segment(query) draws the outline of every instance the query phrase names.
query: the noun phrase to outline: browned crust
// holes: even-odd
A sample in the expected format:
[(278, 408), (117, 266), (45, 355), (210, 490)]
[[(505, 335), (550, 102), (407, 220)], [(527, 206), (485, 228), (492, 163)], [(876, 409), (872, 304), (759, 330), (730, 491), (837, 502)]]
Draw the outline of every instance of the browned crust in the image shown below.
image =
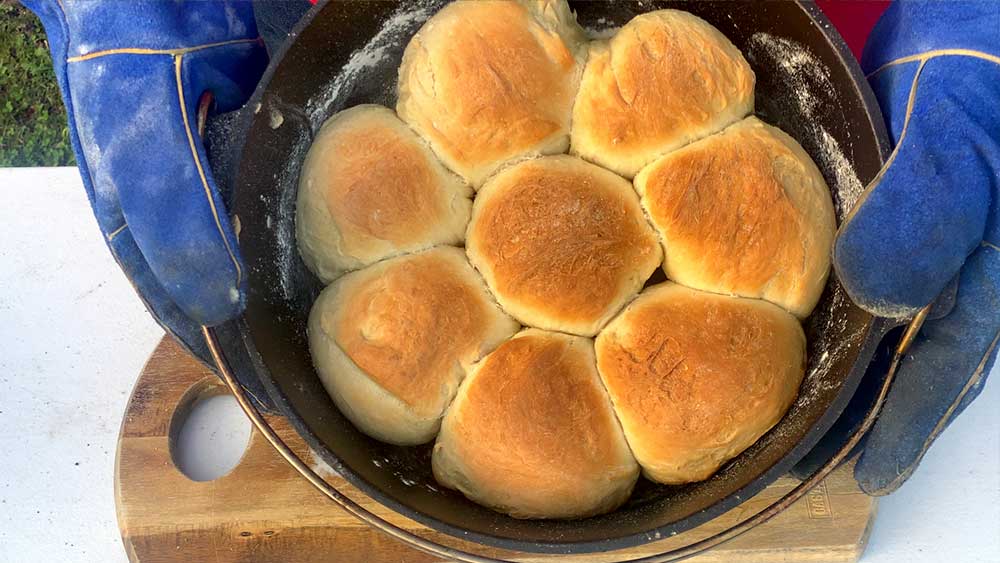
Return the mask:
[(625, 25), (610, 41), (593, 43), (573, 112), (572, 151), (631, 179), (644, 164), (662, 154), (718, 130), (753, 111), (755, 76), (739, 50), (715, 28), (692, 14), (675, 10), (660, 10), (638, 16)]
[(400, 69), (398, 111), (401, 117), (426, 139), (446, 164), (477, 187), (504, 161), (524, 154), (550, 154), (564, 152), (568, 144), (569, 123), (580, 72), (581, 49), (574, 20), (562, 21), (559, 16), (570, 13), (563, 0), (542, 3), (485, 1), (451, 3), (429, 20), (407, 46)]
[(455, 486), (479, 501), (522, 517), (572, 517), (611, 510), (626, 498), (638, 473), (594, 364), (593, 345), (589, 339), (530, 329), (503, 344), (476, 366), (446, 417), (435, 451), (435, 474), (445, 485)]
[(664, 267), (669, 278), (698, 289), (767, 299), (802, 317), (809, 314), (820, 297), (830, 266), (830, 252), (836, 225), (829, 189), (812, 160), (792, 138), (752, 117), (717, 134), (659, 159), (636, 177), (636, 185), (652, 222), (661, 233), (666, 251)]
[(400, 244), (408, 242), (416, 231), (424, 229), (445, 211), (445, 202), (435, 196), (439, 177), (427, 165), (426, 155), (422, 147), (410, 139), (405, 139), (389, 127), (374, 125), (368, 127), (346, 130), (334, 140), (332, 151), (338, 156), (324, 162), (323, 177), (327, 178), (325, 202), (332, 217), (340, 224), (346, 245), (350, 245), (352, 238), (372, 237)]
[(646, 221), (634, 191), (623, 178), (567, 155), (524, 162), (504, 170), (488, 183), (476, 200), (467, 238), (467, 247), (472, 263), (481, 271), (502, 305), (525, 324), (591, 336), (638, 290), (661, 261), (661, 251), (655, 233)]
[(479, 278), (466, 262), (459, 249), (439, 248), (419, 254), (400, 258), (380, 265), (377, 275), (349, 276), (340, 289), (339, 309), (331, 312), (330, 323), (336, 343), (358, 368), (385, 390), (416, 410), (442, 405), (442, 391), (455, 376), (454, 372), (478, 359), (484, 343), (498, 322), (502, 322), (504, 317), (492, 302)]
[(648, 477), (664, 483), (681, 483), (706, 479), (725, 462), (748, 447), (776, 423), (793, 402), (805, 370), (805, 337), (797, 319), (770, 303), (701, 292), (667, 282), (647, 289), (601, 333), (595, 344), (598, 366), (633, 451)]
[(442, 165), (422, 140), (387, 107), (365, 104), (338, 113), (324, 124), (309, 151), (300, 180), (296, 214), (297, 241), (306, 264), (324, 281), (331, 281), (343, 273), (401, 253), (422, 250), (438, 244), (456, 244), (462, 241), (471, 210), (471, 189)]

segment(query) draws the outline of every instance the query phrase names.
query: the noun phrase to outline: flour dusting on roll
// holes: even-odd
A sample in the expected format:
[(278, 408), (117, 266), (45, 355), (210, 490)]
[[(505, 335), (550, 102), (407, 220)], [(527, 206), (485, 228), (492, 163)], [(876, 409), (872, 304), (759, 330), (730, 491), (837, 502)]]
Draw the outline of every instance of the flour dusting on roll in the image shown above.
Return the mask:
[(566, 152), (571, 114), (585, 53), (584, 36), (565, 0), (527, 0), (519, 1), (455, 1), (434, 15), (408, 43), (399, 72), (397, 112), (430, 144), (447, 166), (477, 187), (504, 162), (525, 156)]
[(385, 258), (442, 244), (461, 244), (470, 213), (472, 190), (442, 165), (422, 140), (387, 108), (375, 105), (360, 105), (336, 114), (324, 124), (309, 150), (300, 177), (296, 213), (296, 235), (301, 255), (306, 265), (322, 280), (328, 283), (348, 271), (360, 268)]
[(719, 133), (663, 157), (642, 171), (634, 180), (644, 206), (663, 239), (665, 251), (664, 270), (669, 278), (687, 286), (720, 293), (766, 299), (803, 318), (811, 312), (821, 296), (830, 268), (830, 253), (836, 227), (831, 193), (816, 165), (796, 141), (778, 129), (751, 117)]
[[(458, 0), (442, 4), (405, 46), (398, 72), (395, 110), (367, 103), (337, 113), (321, 127), (304, 161), (297, 194), (296, 236), (303, 262), (326, 284), (309, 313), (306, 336), (316, 371), (337, 409), (365, 435), (401, 447), (434, 442), (429, 461), (436, 481), (491, 509), (516, 518), (587, 518), (615, 510), (628, 500), (641, 473), (656, 483), (679, 485), (708, 479), (736, 457), (767, 445), (769, 431), (792, 408), (806, 369), (806, 340), (800, 321), (811, 313), (826, 285), (836, 224), (829, 189), (814, 162), (793, 138), (753, 117), (755, 74), (739, 50), (714, 26), (687, 11), (658, 10), (636, 16), (624, 26), (589, 42), (566, 0)], [(430, 10), (395, 14), (416, 26)], [(644, 490), (626, 511), (642, 510), (649, 493)], [(660, 267), (670, 281), (652, 285)], [(397, 39), (380, 32), (377, 44)]]
[(455, 393), (467, 367), (517, 331), (519, 325), (499, 309), (459, 248), (440, 247), (420, 253), (387, 260), (347, 275), (325, 289), (314, 304), (309, 318), (308, 333), (311, 353), (322, 382), (341, 412), (366, 434), (391, 444), (409, 445), (424, 443), (436, 436), (444, 412)]
[(729, 460), (751, 445), (780, 420), (796, 397), (805, 369), (805, 335), (796, 317), (765, 301), (724, 296), (690, 289), (669, 282), (645, 289), (596, 339), (596, 354), (599, 372), (609, 392), (631, 448), (648, 479), (663, 483), (678, 484), (707, 479)]
[(431, 458), (435, 477), (443, 485), (457, 489), (473, 500), (520, 518), (576, 518), (608, 512), (619, 506), (630, 494), (639, 472), (596, 370), (592, 340), (583, 338), (531, 329), (519, 333), (473, 367), (445, 418)]
[(637, 16), (620, 29), (610, 40), (593, 42), (573, 112), (571, 152), (631, 179), (645, 165), (661, 155), (721, 129), (751, 113), (754, 107), (755, 75), (738, 49), (716, 28), (690, 13), (674, 10), (660, 10)]
[(661, 251), (656, 234), (645, 218), (637, 197), (629, 183), (617, 175), (574, 157), (554, 156), (524, 162), (510, 167), (497, 174), (477, 195), (467, 238), (467, 251), (471, 261), (482, 274), (504, 308), (523, 323), (540, 328), (592, 337), (636, 292), (661, 263)]

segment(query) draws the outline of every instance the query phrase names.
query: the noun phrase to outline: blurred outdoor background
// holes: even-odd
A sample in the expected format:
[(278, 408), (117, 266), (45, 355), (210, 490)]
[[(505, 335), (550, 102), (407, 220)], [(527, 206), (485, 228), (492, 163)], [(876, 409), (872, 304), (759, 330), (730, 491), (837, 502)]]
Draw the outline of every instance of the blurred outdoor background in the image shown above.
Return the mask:
[(69, 139), (65, 113), (53, 71), (46, 39), (42, 26), (34, 15), (14, 0), (0, 0), (0, 167), (47, 166), (73, 165), (74, 161)]

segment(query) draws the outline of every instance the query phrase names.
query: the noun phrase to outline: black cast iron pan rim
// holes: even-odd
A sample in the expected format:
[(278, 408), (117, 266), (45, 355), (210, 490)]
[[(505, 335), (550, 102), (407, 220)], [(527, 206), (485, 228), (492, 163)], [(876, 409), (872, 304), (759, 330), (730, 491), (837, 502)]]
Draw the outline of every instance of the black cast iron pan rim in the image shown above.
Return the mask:
[[(596, 541), (566, 542), (543, 542), (518, 540), (462, 529), (395, 501), (345, 465), (309, 429), (305, 421), (292, 409), (287, 398), (262, 364), (257, 363), (267, 376), (261, 378), (261, 382), (281, 413), (307, 444), (352, 485), (377, 502), (402, 515), (428, 527), (456, 538), (488, 546), (524, 552), (555, 554), (602, 552), (632, 547), (654, 541), (655, 536), (666, 537), (691, 529), (720, 515), (760, 492), (770, 483), (785, 473), (817, 443), (845, 408), (859, 383), (875, 347), (887, 331), (898, 323), (874, 317), (869, 323), (856, 363), (845, 380), (840, 392), (814, 426), (781, 460), (748, 484), (705, 509), (678, 522), (643, 532)], [(815, 4), (809, 0), (795, 0), (837, 54), (839, 60), (852, 77), (853, 87), (861, 99), (883, 159), (889, 154), (888, 136), (876, 101), (858, 64), (839, 35)], [(295, 40), (331, 0), (321, 0), (298, 23), (289, 35), (289, 39), (275, 53), (247, 107), (256, 107), (261, 104), (276, 70)], [(256, 353), (245, 322), (238, 322), (234, 328), (242, 333), (246, 352), (253, 357)], [(386, 532), (384, 527), (371, 519), (354, 513), (360, 518)], [(245, 124), (247, 131), (254, 116), (248, 112)], [(411, 539), (395, 537), (412, 544)]]
[[(843, 445), (820, 467), (785, 495), (749, 517), (711, 536), (677, 548), (632, 559), (621, 559), (615, 563), (671, 563), (685, 560), (729, 541), (767, 522), (799, 500), (848, 458), (876, 421), (893, 382), (904, 354), (925, 321), (931, 306), (927, 305), (910, 323), (896, 347), (889, 367), (884, 376), (874, 401), (858, 427)], [(214, 360), (220, 369), (220, 376), (232, 392), (238, 403), (257, 429), (284, 459), (317, 489), (349, 513), (389, 536), (425, 553), (467, 563), (514, 563), (508, 560), (479, 555), (430, 540), (416, 533), (402, 528), (369, 511), (333, 487), (308, 466), (278, 435), (264, 418), (260, 411), (232, 372), (215, 329), (203, 326), (203, 333)]]

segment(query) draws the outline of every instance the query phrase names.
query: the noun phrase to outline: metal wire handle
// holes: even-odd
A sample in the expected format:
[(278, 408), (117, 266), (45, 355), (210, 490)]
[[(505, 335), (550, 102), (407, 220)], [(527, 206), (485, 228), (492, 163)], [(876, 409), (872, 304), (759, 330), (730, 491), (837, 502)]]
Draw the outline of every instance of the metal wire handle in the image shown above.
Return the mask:
[[(203, 333), (220, 374), (241, 407), (257, 429), (284, 459), (315, 487), (347, 512), (382, 532), (419, 550), (435, 556), (465, 563), (515, 563), (510, 560), (482, 556), (435, 542), (393, 524), (358, 504), (327, 482), (310, 468), (277, 434), (258, 410), (246, 392), (235, 378), (211, 327), (203, 327)], [(619, 560), (614, 563), (669, 563), (689, 558), (737, 537), (779, 514), (817, 485), (845, 459), (873, 425), (877, 418), (904, 355), (926, 319), (930, 306), (921, 310), (908, 325), (896, 348), (885, 379), (876, 399), (855, 433), (830, 460), (780, 499), (745, 520), (709, 537), (688, 545), (645, 557)]]

